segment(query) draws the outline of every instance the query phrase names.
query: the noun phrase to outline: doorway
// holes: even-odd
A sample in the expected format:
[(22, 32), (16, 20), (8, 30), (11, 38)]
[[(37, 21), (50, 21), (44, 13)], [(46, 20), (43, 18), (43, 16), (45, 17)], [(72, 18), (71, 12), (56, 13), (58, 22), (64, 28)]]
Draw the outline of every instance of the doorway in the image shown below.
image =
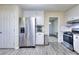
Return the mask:
[(49, 42), (58, 42), (58, 17), (49, 17)]

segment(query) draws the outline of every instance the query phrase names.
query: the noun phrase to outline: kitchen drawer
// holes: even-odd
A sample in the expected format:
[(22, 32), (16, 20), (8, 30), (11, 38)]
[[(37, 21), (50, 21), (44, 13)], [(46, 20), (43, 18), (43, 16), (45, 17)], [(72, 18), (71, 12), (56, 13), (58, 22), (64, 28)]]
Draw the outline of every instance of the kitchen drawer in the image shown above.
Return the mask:
[(36, 45), (44, 45), (44, 33), (36, 33)]
[(44, 36), (44, 33), (36, 33), (36, 37)]
[(44, 45), (44, 40), (43, 39), (45, 38), (36, 38), (36, 44), (39, 45)]
[(39, 38), (43, 39), (44, 38), (44, 34), (41, 34), (37, 35), (36, 33), (36, 40), (38, 38), (39, 40)]

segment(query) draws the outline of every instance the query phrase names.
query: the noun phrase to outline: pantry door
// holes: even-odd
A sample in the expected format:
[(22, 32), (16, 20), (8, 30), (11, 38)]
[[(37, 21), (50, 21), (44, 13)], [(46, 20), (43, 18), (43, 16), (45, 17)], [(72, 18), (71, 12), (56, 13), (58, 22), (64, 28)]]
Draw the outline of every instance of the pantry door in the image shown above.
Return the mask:
[(0, 12), (0, 48), (13, 48), (14, 42), (12, 40), (14, 39), (10, 37), (12, 37), (11, 33), (12, 35), (12, 29), (14, 29), (10, 26), (12, 26), (11, 23), (11, 19), (12, 15), (11, 17), (10, 13), (6, 12)]
[(1, 20), (2, 16), (0, 13), (0, 48), (1, 48), (3, 44), (2, 41), (2, 18)]

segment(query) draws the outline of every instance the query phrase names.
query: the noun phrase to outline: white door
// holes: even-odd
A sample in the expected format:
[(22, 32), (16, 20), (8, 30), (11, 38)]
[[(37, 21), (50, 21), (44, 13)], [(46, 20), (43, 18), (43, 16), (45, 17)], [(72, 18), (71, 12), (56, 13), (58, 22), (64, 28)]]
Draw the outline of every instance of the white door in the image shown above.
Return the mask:
[(0, 33), (1, 31), (0, 36), (0, 48), (13, 48), (14, 43), (13, 40), (12, 42), (13, 38), (12, 39), (10, 38), (14, 36), (10, 35), (12, 34), (12, 29), (14, 28), (10, 27), (13, 25), (9, 22), (13, 21), (11, 20), (11, 16), (10, 13), (6, 12), (0, 12)]
[(0, 13), (0, 49), (2, 46), (2, 19), (1, 21), (2, 15)]

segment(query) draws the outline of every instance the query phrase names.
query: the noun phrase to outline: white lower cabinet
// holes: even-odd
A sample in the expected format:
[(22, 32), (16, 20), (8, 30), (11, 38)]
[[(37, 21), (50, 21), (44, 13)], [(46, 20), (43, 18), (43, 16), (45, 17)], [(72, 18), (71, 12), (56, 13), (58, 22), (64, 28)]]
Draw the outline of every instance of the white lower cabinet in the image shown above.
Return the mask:
[(44, 45), (44, 33), (36, 33), (36, 45)]
[(79, 52), (79, 34), (74, 34), (73, 37), (74, 49), (78, 54)]

